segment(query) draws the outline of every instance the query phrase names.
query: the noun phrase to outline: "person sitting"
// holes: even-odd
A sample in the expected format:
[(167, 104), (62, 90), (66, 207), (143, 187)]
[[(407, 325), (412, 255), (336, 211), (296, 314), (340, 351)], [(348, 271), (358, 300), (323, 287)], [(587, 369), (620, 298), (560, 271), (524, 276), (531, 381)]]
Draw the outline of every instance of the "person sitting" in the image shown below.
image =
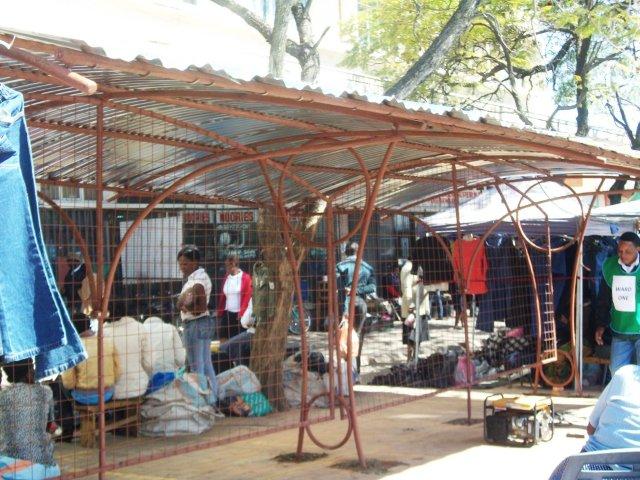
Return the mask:
[[(74, 316), (73, 322), (79, 334), (88, 355), (88, 359), (62, 373), (62, 382), (64, 387), (69, 390), (73, 399), (78, 403), (88, 405), (97, 405), (99, 400), (98, 383), (98, 337), (90, 327), (90, 319), (81, 314)], [(114, 385), (121, 374), (120, 359), (112, 339), (105, 337), (103, 341), (103, 373), (105, 389), (105, 401), (112, 400), (114, 392)]]
[[(141, 323), (129, 316), (123, 316), (118, 320), (104, 324), (105, 337), (112, 340), (119, 357), (122, 375), (115, 381), (113, 398), (117, 400), (140, 397), (146, 392), (149, 382), (149, 375), (151, 362), (147, 331)], [(114, 313), (126, 313), (120, 312), (114, 307)]]
[(150, 372), (151, 378), (147, 392), (150, 393), (163, 387), (174, 379), (176, 370), (185, 366), (186, 353), (180, 336), (175, 326), (165, 322), (158, 316), (150, 316), (145, 320), (143, 324), (148, 336), (147, 342), (150, 352)]
[(253, 301), (250, 299), (248, 306), (241, 318), (240, 322), (245, 331), (241, 332), (228, 340), (220, 346), (220, 351), (226, 354), (231, 361), (237, 366), (242, 365), (249, 366), (251, 351), (251, 345), (252, 339), (255, 333), (253, 311)]
[[(0, 393), (0, 437), (3, 443), (0, 452), (4, 456), (16, 461), (21, 460), (41, 465), (21, 465), (26, 470), (21, 470), (18, 462), (9, 467), (13, 473), (15, 469), (25, 476), (19, 478), (53, 478), (60, 474), (59, 468), (55, 463), (53, 456), (54, 445), (51, 436), (47, 430), (53, 415), (53, 397), (51, 389), (47, 386), (34, 383), (34, 372), (32, 359), (18, 361), (4, 364), (3, 369), (11, 385), (2, 389)], [(6, 458), (2, 458), (0, 465), (4, 466), (10, 462)]]
[[(614, 449), (640, 448), (640, 366), (631, 364), (620, 367), (615, 373), (610, 382), (600, 396), (589, 418), (587, 429), (589, 437), (581, 452), (591, 452)], [(556, 469), (550, 478), (551, 480), (560, 479), (564, 470), (566, 459)]]

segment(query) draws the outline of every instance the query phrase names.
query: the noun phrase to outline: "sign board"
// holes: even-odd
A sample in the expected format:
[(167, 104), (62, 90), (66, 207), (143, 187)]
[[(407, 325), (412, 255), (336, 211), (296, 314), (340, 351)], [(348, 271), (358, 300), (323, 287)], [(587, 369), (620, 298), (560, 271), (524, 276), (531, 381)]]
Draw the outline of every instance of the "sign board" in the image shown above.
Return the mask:
[(185, 224), (207, 224), (211, 223), (211, 212), (204, 210), (197, 210), (195, 211), (187, 211), (183, 213), (183, 219)]
[(257, 213), (253, 210), (217, 210), (216, 213), (216, 223), (220, 225), (221, 224), (230, 224), (253, 223), (257, 220)]

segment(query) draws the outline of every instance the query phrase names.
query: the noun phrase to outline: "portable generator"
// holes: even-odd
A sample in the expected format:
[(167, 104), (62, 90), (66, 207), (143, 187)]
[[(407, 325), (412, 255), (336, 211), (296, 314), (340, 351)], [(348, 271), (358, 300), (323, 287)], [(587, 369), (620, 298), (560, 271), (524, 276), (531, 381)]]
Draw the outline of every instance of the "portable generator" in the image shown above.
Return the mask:
[(535, 445), (540, 441), (548, 441), (552, 439), (554, 430), (553, 420), (554, 412), (552, 399), (548, 397), (516, 395), (493, 394), (484, 400), (484, 437), (486, 442), (506, 445), (529, 446)]

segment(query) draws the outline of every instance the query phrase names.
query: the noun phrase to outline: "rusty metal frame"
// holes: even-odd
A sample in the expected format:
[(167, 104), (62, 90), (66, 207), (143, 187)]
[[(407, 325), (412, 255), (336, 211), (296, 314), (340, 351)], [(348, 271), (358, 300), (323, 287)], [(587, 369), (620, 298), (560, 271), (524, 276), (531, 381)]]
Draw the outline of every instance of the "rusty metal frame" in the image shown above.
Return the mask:
[[(506, 180), (469, 162), (482, 161), (518, 167), (539, 180), (571, 178), (530, 164), (525, 161), (561, 161), (608, 170), (601, 175), (590, 175), (602, 180), (596, 192), (600, 192), (604, 180), (620, 172), (640, 176), (640, 165), (631, 164), (629, 157), (614, 151), (583, 145), (553, 137), (423, 112), (414, 112), (388, 104), (374, 104), (351, 98), (335, 98), (311, 91), (300, 91), (264, 82), (242, 82), (204, 71), (176, 71), (138, 60), (128, 62), (28, 39), (15, 38), (13, 48), (0, 47), (0, 55), (30, 65), (34, 70), (0, 66), (0, 75), (70, 88), (87, 95), (28, 93), (25, 98), (36, 103), (27, 107), (32, 127), (95, 137), (95, 184), (66, 178), (41, 178), (41, 184), (76, 186), (96, 190), (97, 286), (89, 276), (94, 306), (99, 305), (98, 359), (100, 400), (99, 409), (99, 468), (77, 473), (97, 472), (100, 478), (114, 468), (167, 455), (217, 445), (223, 441), (212, 441), (112, 464), (107, 463), (104, 424), (104, 322), (115, 273), (126, 244), (143, 220), (164, 200), (235, 204), (245, 206), (266, 206), (266, 202), (176, 192), (180, 187), (207, 173), (244, 163), (258, 165), (283, 229), (288, 258), (294, 279), (296, 304), (302, 319), (302, 295), (299, 274), (299, 259), (294, 258), (292, 237), (308, 245), (321, 245), (296, 233), (288, 219), (297, 207), (286, 207), (284, 184), (285, 177), (313, 197), (327, 202), (327, 272), (335, 271), (337, 244), (360, 233), (360, 241), (353, 281), (356, 285), (370, 224), (375, 211), (408, 216), (434, 233), (442, 247), (444, 240), (424, 221), (408, 210), (431, 199), (454, 194), (457, 236), (460, 240), (460, 192), (484, 186), (504, 184), (528, 197), (514, 186), (520, 179)], [(158, 144), (208, 154), (142, 177), (127, 188), (104, 183), (104, 138)], [(357, 412), (351, 375), (347, 375), (348, 398), (336, 393), (331, 374), (330, 415), (311, 422), (306, 399), (306, 374), (303, 379), (299, 422), (266, 431), (298, 427), (298, 453), (302, 452), (305, 432), (318, 446), (335, 449), (345, 444), (352, 434), (361, 465), (367, 464), (358, 426), (358, 415), (384, 407), (374, 407)], [(179, 108), (212, 112), (307, 132), (247, 145), (189, 122), (125, 102), (139, 99)], [(106, 280), (104, 276), (104, 192), (114, 192), (111, 202), (125, 196), (148, 197), (149, 203), (131, 224), (114, 253)], [(237, 101), (293, 107), (379, 122), (382, 129), (346, 131), (327, 125), (239, 108), (224, 103)], [(98, 83), (73, 71), (81, 65), (203, 86), (215, 86), (219, 90), (177, 89), (127, 90)], [(105, 128), (105, 108), (142, 116), (194, 132), (212, 143)], [(375, 205), (385, 179), (417, 183), (438, 182), (450, 188), (393, 209), (381, 209)], [(339, 196), (364, 185), (364, 205), (358, 209), (363, 213), (356, 226), (340, 238), (335, 238), (333, 218), (344, 209), (333, 204)], [(95, 107), (96, 127), (40, 119), (37, 114), (76, 103)], [(335, 417), (336, 404), (348, 424), (346, 436), (335, 445), (325, 445), (313, 435), (310, 425)], [(297, 164), (293, 161), (299, 154), (346, 151), (355, 158), (360, 169)], [(429, 143), (448, 139), (487, 142), (530, 149), (522, 153), (492, 155)], [(338, 312), (337, 298), (331, 293), (328, 298), (330, 371), (338, 370), (338, 392), (342, 392), (341, 364), (336, 339)], [(326, 171), (354, 178), (347, 185), (325, 192), (295, 173)], [(86, 243), (71, 218), (54, 202), (40, 191), (39, 197), (60, 214), (64, 222), (69, 225), (90, 269), (91, 263)], [(541, 307), (525, 235), (521, 240), (533, 286), (538, 330), (537, 361), (541, 361)], [(386, 145), (387, 149), (377, 167), (368, 169), (359, 148)], [(453, 271), (460, 284), (465, 344), (470, 356), (469, 335), (466, 311), (466, 285), (461, 271)], [(147, 189), (151, 181), (192, 168), (193, 170), (169, 184), (162, 192)], [(564, 196), (510, 209), (503, 197), (508, 213), (483, 235), (483, 239), (509, 216), (519, 230), (518, 211)], [(347, 369), (352, 365), (351, 336), (355, 314), (355, 288), (350, 291)], [(449, 166), (436, 177), (412, 175), (406, 171), (437, 165)], [(423, 153), (420, 158), (392, 163), (393, 151), (400, 148)], [(458, 180), (459, 171), (465, 168), (490, 178), (473, 183)], [(595, 194), (575, 238), (581, 248)], [(306, 373), (307, 346), (305, 333), (301, 335), (303, 369)], [(470, 383), (466, 385), (468, 418), (471, 418)], [(271, 182), (270, 171), (281, 174), (277, 188)], [(572, 274), (572, 299), (574, 301), (577, 263)], [(328, 275), (329, 292), (335, 292), (335, 277)], [(571, 325), (575, 324), (575, 306), (572, 300)], [(263, 146), (279, 144), (277, 149), (262, 151)], [(472, 254), (472, 264), (478, 255), (478, 248)], [(453, 267), (452, 253), (445, 249)], [(332, 366), (335, 351), (337, 364)]]

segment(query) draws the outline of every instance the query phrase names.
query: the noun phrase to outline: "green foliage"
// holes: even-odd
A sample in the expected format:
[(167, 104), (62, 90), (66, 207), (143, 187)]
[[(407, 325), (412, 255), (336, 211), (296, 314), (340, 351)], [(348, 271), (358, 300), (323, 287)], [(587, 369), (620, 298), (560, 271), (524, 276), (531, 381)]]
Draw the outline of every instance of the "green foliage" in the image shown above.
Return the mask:
[[(638, 73), (636, 60), (629, 51), (631, 46), (640, 40), (640, 8), (630, 1), (594, 0), (484, 0), (470, 30), (462, 37), (458, 46), (443, 63), (436, 73), (426, 80), (411, 96), (416, 99), (454, 104), (452, 94), (457, 93), (468, 99), (497, 99), (516, 98), (520, 88), (535, 86), (552, 89), (557, 106), (575, 104), (578, 89), (588, 85), (589, 92), (585, 102), (590, 102), (594, 94), (603, 95), (603, 85), (610, 84), (609, 78), (619, 70)], [(353, 47), (343, 63), (381, 77), (388, 87), (402, 76), (419, 58), (437, 36), (457, 7), (457, 0), (386, 0), (363, 2), (360, 16), (348, 27)], [(583, 39), (590, 40), (585, 71), (577, 71), (577, 49)], [(509, 83), (507, 59), (510, 63), (517, 84)], [(568, 48), (557, 62), (550, 64), (568, 42)], [(490, 26), (490, 21), (496, 28), (504, 46)]]

